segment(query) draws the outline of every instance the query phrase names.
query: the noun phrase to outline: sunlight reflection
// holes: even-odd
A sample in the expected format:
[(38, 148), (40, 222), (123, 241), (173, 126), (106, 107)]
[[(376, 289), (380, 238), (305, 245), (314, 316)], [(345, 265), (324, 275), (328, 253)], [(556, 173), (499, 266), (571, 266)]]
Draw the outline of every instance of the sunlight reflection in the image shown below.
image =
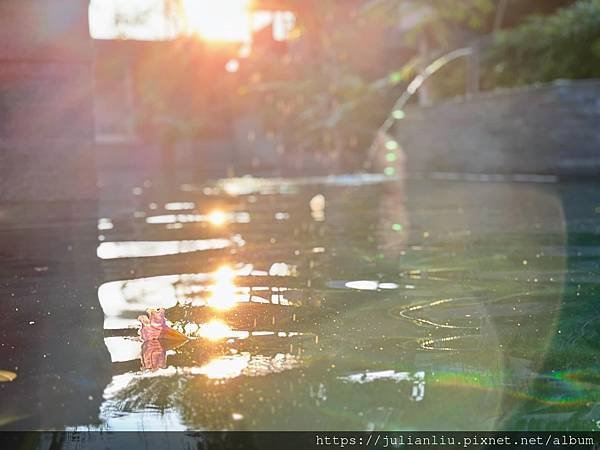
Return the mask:
[(112, 362), (118, 362), (134, 360), (140, 358), (142, 346), (141, 342), (139, 340), (126, 337), (116, 336), (104, 337), (104, 343), (109, 353)]
[(317, 194), (310, 200), (309, 204), (311, 211), (311, 215), (315, 221), (325, 221), (325, 197), (321, 194)]
[(194, 374), (199, 374), (204, 375), (211, 379), (219, 379), (234, 378), (240, 376), (247, 367), (250, 360), (250, 353), (242, 353), (242, 354), (217, 358), (210, 361), (210, 362), (194, 371)]
[(213, 320), (209, 322), (199, 326), (199, 336), (206, 339), (214, 341), (222, 340), (228, 337), (232, 334), (232, 329), (223, 322), (219, 320)]
[(160, 241), (133, 241), (111, 242), (104, 242), (99, 245), (97, 249), (97, 256), (101, 259), (109, 259), (130, 258), (160, 256), (209, 250), (215, 250), (227, 248), (231, 245), (231, 241), (227, 239), (207, 239), (203, 240)]
[(425, 371), (418, 371), (413, 373), (407, 372), (402, 372), (394, 370), (383, 370), (381, 371), (369, 372), (369, 371), (338, 377), (338, 379), (344, 382), (351, 383), (364, 384), (382, 380), (396, 382), (394, 383), (405, 382), (413, 382), (413, 384), (410, 396), (413, 401), (422, 401), (425, 394)]
[(287, 264), (288, 263), (273, 263), (270, 268), (268, 272), (268, 276), (295, 276), (297, 273), (297, 269), (295, 266)]
[(360, 280), (356, 281), (349, 281), (345, 282), (345, 287), (358, 290), (371, 290), (373, 291), (381, 289), (396, 289), (399, 287), (398, 284), (389, 282), (381, 282), (370, 280)]
[[(353, 174), (351, 175), (323, 176), (307, 177), (300, 177), (292, 179), (274, 178), (256, 178), (252, 177), (232, 178), (220, 182), (220, 188), (227, 194), (231, 196), (240, 196), (254, 194), (260, 194), (264, 195), (275, 194), (293, 194), (299, 186), (316, 185), (351, 186), (363, 186), (383, 183), (388, 181), (384, 175), (378, 174)], [(193, 186), (189, 186), (190, 191), (196, 190)], [(216, 192), (210, 192), (214, 195)]]
[(282, 263), (275, 263), (275, 267), (268, 271), (256, 271), (251, 263), (235, 267), (225, 266), (214, 272), (204, 273), (169, 275), (114, 281), (103, 283), (98, 289), (98, 299), (105, 316), (104, 327), (108, 329), (133, 327), (137, 325), (137, 316), (150, 308), (171, 308), (177, 305), (184, 306), (208, 306), (217, 309), (226, 310), (241, 303), (272, 303), (282, 305), (289, 305), (295, 303), (287, 294), (294, 295), (294, 291), (284, 287), (275, 287), (267, 285), (239, 286), (235, 283), (236, 276), (255, 277), (273, 275), (296, 276), (296, 267)]
[(477, 329), (480, 327), (474, 326), (466, 326), (452, 325), (447, 322), (443, 323), (416, 316), (417, 312), (421, 313), (426, 311), (431, 308), (449, 303), (462, 301), (466, 298), (459, 298), (457, 299), (443, 299), (437, 300), (424, 304), (420, 304), (412, 306), (401, 311), (399, 313), (402, 318), (407, 319), (419, 326), (450, 329)]
[(114, 226), (110, 218), (100, 218), (98, 221), (97, 229), (101, 231), (110, 230), (114, 228)]
[(212, 224), (216, 226), (221, 226), (227, 222), (232, 223), (250, 223), (250, 215), (246, 212), (227, 213), (217, 210), (207, 215), (199, 214), (169, 214), (152, 216), (146, 217), (146, 223), (151, 224), (197, 223), (202, 223), (204, 222)]
[(211, 379), (218, 379), (223, 380), (243, 376), (263, 376), (297, 368), (301, 365), (301, 361), (297, 356), (286, 353), (279, 353), (273, 356), (258, 355), (252, 356), (247, 351), (240, 354), (220, 357), (212, 360), (203, 366), (198, 368), (194, 368), (190, 371), (194, 375), (204, 375)]
[(226, 265), (219, 268), (214, 274), (214, 278), (217, 284), (226, 284), (231, 285), (236, 275), (235, 271), (229, 266)]
[(219, 210), (214, 210), (216, 211), (211, 212), (208, 217), (208, 221), (212, 224), (216, 226), (220, 226), (224, 224), (225, 223), (227, 218), (224, 212)]
[(165, 209), (171, 211), (191, 210), (195, 208), (195, 203), (191, 202), (171, 202), (165, 204)]
[(236, 304), (236, 288), (234, 282), (236, 274), (232, 268), (228, 266), (223, 266), (214, 273), (215, 284), (212, 288), (211, 294), (207, 301), (208, 306), (220, 310), (227, 310), (233, 308)]

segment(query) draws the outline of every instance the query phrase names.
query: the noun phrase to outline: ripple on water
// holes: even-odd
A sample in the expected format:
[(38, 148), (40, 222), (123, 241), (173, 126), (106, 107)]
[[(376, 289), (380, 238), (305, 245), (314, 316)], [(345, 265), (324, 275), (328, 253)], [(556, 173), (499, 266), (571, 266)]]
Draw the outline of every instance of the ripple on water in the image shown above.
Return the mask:
[[(171, 195), (137, 218), (135, 233), (191, 239), (219, 232), (239, 253), (205, 257), (211, 268), (193, 267), (189, 274), (171, 275), (165, 270), (186, 271), (163, 266), (150, 273), (157, 276), (105, 283), (98, 292), (106, 318), (106, 344), (113, 360), (113, 386), (106, 391), (105, 417), (151, 413), (156, 406), (182, 412), (181, 421), (190, 427), (236, 428), (238, 420), (250, 429), (269, 423), (278, 428), (290, 429), (322, 423), (329, 426), (351, 423), (360, 427), (447, 424), (458, 429), (469, 424), (492, 428), (505, 393), (525, 396), (528, 381), (519, 378), (512, 387), (503, 357), (518, 350), (502, 348), (502, 342), (527, 342), (541, 323), (528, 316), (551, 317), (561, 307), (551, 300), (556, 297), (564, 274), (560, 236), (531, 229), (526, 210), (515, 219), (509, 207), (515, 192), (500, 185), (488, 187), (488, 194), (503, 201), (482, 203), (472, 188), (425, 190), (407, 203), (402, 193), (384, 178), (361, 176), (288, 180), (232, 179), (210, 187), (186, 186), (180, 199)], [(165, 307), (172, 326), (192, 338), (181, 347), (171, 348), (159, 342), (143, 344), (133, 338), (136, 315), (151, 307)], [(243, 229), (243, 248), (229, 233)], [(566, 392), (576, 384), (562, 381), (556, 392)], [(468, 199), (456, 207), (455, 197)], [(518, 233), (505, 232), (515, 224)], [(116, 222), (121, 234), (128, 230)], [(230, 267), (212, 271), (222, 263)], [(550, 318), (544, 332), (554, 326)], [(543, 347), (547, 341), (533, 337)], [(581, 252), (588, 258), (595, 252)]]

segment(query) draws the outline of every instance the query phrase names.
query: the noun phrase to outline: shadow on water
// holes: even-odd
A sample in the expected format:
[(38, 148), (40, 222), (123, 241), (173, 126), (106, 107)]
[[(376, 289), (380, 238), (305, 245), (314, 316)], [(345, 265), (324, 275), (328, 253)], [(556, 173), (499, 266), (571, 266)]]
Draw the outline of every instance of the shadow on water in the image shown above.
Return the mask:
[[(19, 278), (6, 277), (13, 304), (2, 350), (18, 373), (17, 380), (0, 386), (13, 399), (0, 408), (3, 417), (24, 415), (38, 422), (12, 422), (4, 427), (18, 428), (20, 423), (32, 423), (37, 427), (76, 430), (252, 430), (537, 429), (543, 425), (555, 429), (596, 429), (599, 408), (594, 304), (599, 253), (594, 185), (458, 181), (392, 180), (377, 176), (357, 175), (321, 178), (277, 179), (241, 178), (165, 191), (148, 183), (134, 190), (131, 209), (104, 204), (92, 239), (88, 227), (64, 231), (84, 236), (99, 257), (59, 264), (61, 269), (34, 271), (43, 262), (18, 260), (11, 269)], [(136, 334), (137, 317), (148, 308), (164, 308), (172, 326), (191, 338), (177, 347), (160, 341), (141, 343)], [(65, 405), (63, 415), (53, 413), (50, 403)], [(95, 264), (104, 276), (96, 289)], [(26, 323), (43, 321), (44, 333)], [(29, 236), (17, 226), (10, 236)], [(38, 308), (43, 298), (55, 308)], [(13, 411), (5, 410), (7, 404), (19, 406)]]

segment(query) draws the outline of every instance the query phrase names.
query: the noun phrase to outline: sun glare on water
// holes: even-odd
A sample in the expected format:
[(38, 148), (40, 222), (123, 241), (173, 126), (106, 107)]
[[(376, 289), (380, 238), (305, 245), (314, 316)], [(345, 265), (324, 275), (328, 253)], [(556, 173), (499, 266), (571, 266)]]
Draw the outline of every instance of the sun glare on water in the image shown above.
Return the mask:
[(219, 226), (223, 225), (226, 222), (227, 218), (226, 214), (222, 211), (218, 210), (215, 210), (208, 215), (208, 220), (212, 225)]
[(213, 276), (215, 283), (212, 287), (212, 291), (208, 301), (208, 306), (222, 311), (230, 309), (236, 306), (235, 295), (235, 287), (234, 280), (236, 275), (234, 270), (228, 266), (224, 266), (215, 272)]
[(213, 320), (200, 326), (199, 333), (200, 337), (210, 340), (215, 341), (221, 340), (227, 338), (232, 332), (231, 328), (221, 321), (217, 320)]
[(188, 30), (193, 33), (196, 33), (205, 39), (213, 41), (232, 42), (240, 42), (249, 41), (251, 34), (251, 18), (249, 10), (249, 0), (184, 0), (183, 4)]

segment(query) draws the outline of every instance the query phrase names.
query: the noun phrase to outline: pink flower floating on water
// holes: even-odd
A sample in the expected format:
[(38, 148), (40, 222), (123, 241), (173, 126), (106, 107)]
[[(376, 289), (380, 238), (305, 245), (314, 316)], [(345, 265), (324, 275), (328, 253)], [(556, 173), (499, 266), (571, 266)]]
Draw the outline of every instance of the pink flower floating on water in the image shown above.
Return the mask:
[(175, 330), (167, 325), (165, 315), (164, 309), (147, 309), (147, 315), (141, 315), (137, 318), (141, 324), (141, 328), (138, 332), (143, 342), (159, 339), (161, 340), (180, 341), (188, 340), (187, 336)]

